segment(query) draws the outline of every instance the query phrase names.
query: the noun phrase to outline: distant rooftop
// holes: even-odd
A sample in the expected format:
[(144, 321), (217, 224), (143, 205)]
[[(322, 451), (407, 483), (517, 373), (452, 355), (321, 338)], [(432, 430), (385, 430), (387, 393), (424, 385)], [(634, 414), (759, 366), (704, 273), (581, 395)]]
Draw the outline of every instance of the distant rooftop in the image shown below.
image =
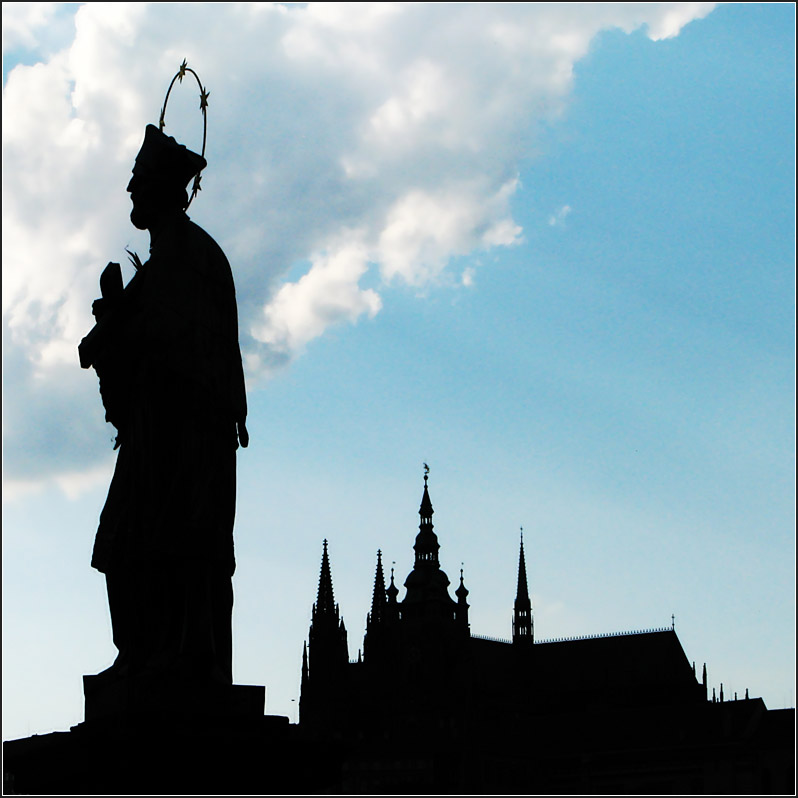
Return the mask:
[[(582, 640), (598, 639), (603, 638), (647, 634), (674, 631), (672, 626), (637, 630), (625, 631), (566, 637), (552, 638), (534, 641), (535, 645)], [(512, 640), (476, 634), (471, 634), (472, 638), (507, 644), (511, 644)]]

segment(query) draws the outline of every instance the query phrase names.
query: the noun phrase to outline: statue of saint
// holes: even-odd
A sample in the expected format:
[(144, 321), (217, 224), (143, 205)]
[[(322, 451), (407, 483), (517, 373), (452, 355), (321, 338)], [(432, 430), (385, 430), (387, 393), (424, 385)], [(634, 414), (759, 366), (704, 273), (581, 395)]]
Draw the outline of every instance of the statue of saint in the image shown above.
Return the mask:
[(205, 160), (149, 124), (128, 187), (132, 202), (131, 222), (151, 235), (150, 257), (143, 265), (134, 257), (137, 273), (123, 289), (119, 264), (109, 264), (100, 280), (103, 298), (94, 302), (95, 327), (80, 345), (81, 365), (96, 368), (107, 419), (117, 428), (118, 458), (94, 544), (92, 566), (105, 574), (117, 659), (105, 674), (110, 678), (144, 674), (232, 683), (232, 576), (235, 568), (233, 536), (236, 490), (236, 449), (248, 445), (245, 386), (239, 345), (236, 297), (230, 265), (217, 243), (187, 217), (187, 183), (206, 166)]

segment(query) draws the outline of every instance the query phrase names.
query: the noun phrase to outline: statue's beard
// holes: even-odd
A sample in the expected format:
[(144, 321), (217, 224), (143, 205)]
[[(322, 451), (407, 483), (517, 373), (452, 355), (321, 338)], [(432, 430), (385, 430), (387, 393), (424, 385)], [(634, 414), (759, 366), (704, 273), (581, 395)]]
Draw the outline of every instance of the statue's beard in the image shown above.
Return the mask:
[(150, 215), (140, 206), (134, 205), (131, 211), (130, 216), (131, 222), (137, 229), (144, 230), (149, 229)]
[(166, 216), (172, 215), (175, 211), (182, 210), (185, 206), (185, 190), (182, 198), (170, 185), (162, 186), (157, 183), (135, 192), (135, 196), (131, 193), (132, 207), (130, 214), (131, 223), (139, 230), (150, 230), (153, 225), (157, 224)]

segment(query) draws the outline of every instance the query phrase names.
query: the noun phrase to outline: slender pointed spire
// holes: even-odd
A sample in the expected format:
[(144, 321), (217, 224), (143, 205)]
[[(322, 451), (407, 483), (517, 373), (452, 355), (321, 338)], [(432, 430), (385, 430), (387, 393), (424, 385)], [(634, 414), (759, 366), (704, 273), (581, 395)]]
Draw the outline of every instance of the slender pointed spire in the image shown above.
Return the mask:
[(523, 527), (521, 527), (520, 547), (518, 573), (517, 593), (514, 605), (513, 634), (513, 643), (520, 645), (531, 645), (534, 640), (534, 626), (531, 603), (529, 597), (528, 585), (523, 542)]
[(424, 491), (421, 504), (419, 511), (422, 521), (427, 520), (431, 526), (431, 518), (434, 512), (428, 490), (428, 484), (429, 466), (424, 462)]
[(303, 651), (302, 686), (300, 697), (300, 723), (329, 723), (337, 710), (333, 698), (340, 694), (340, 688), (349, 660), (346, 629), (337, 604), (334, 599), (328, 544), (326, 538), (323, 543), (323, 551), (317, 598), (313, 606), (307, 646)]
[(381, 549), (377, 551), (377, 564), (371, 610), (367, 617), (363, 651), (363, 661), (370, 664), (385, 659), (389, 654), (392, 644), (392, 630), (395, 622), (399, 617), (399, 609), (396, 600), (397, 591), (393, 582), (393, 568), (391, 572), (391, 587), (386, 591), (381, 554)]
[(383, 621), (387, 597), (382, 563), (381, 558), (381, 550), (377, 551), (377, 563), (373, 594), (371, 611), (369, 615), (369, 625), (374, 624), (378, 624)]
[(523, 542), (523, 527), (521, 527), (520, 536), (520, 545), (519, 560), (518, 575), (517, 596), (517, 600), (522, 598), (528, 601), (528, 585)]
[(301, 723), (305, 715), (309, 692), (309, 671), (308, 658), (307, 641), (303, 645), (303, 650), (301, 676), (299, 703), (299, 720)]
[(309, 644), (309, 660), (311, 677), (315, 675), (317, 662), (329, 658), (333, 660), (348, 661), (345, 625), (338, 606), (335, 602), (334, 597), (330, 563), (326, 538), (323, 542), (323, 552), (317, 597), (317, 601), (313, 604)]
[(320, 575), (315, 612), (324, 615), (337, 615), (337, 606), (335, 605), (331, 573), (328, 551), (328, 543), (326, 539), (323, 542), (323, 552)]

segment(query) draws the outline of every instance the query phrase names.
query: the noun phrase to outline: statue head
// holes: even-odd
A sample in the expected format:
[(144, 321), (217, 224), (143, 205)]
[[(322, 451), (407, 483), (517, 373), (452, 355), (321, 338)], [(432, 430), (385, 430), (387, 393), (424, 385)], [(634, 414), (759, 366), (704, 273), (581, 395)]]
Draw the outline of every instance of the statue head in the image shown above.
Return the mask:
[(132, 200), (131, 222), (139, 229), (150, 229), (164, 214), (177, 210), (184, 210), (189, 204), (186, 186), (207, 164), (205, 158), (178, 144), (174, 138), (166, 135), (153, 125), (147, 125), (144, 142), (135, 160), (130, 181), (127, 188)]

